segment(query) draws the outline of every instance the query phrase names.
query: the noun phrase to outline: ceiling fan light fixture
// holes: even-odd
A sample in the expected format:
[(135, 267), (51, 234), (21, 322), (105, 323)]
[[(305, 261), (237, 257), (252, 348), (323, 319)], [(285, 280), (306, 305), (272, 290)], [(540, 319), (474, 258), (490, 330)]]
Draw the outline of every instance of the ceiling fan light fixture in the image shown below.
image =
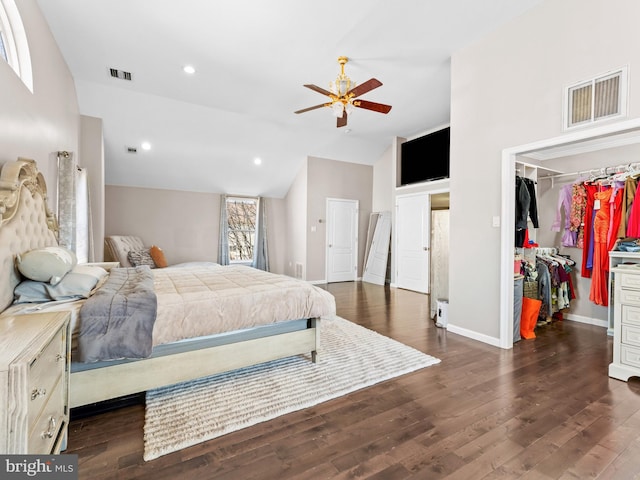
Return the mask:
[(324, 89), (312, 84), (304, 84), (305, 87), (329, 97), (329, 101), (321, 104), (295, 111), (294, 113), (298, 114), (325, 107), (330, 108), (333, 116), (337, 117), (336, 125), (338, 128), (346, 126), (348, 116), (355, 111), (355, 108), (360, 108), (386, 114), (391, 110), (392, 106), (359, 99), (360, 96), (376, 88), (382, 86), (382, 82), (374, 78), (370, 79), (356, 87), (356, 83), (351, 81), (344, 73), (344, 67), (348, 60), (347, 56), (342, 56), (337, 59), (341, 69), (339, 74), (335, 81), (329, 82), (329, 90)]
[(344, 106), (344, 110), (346, 111), (347, 115), (351, 115), (354, 111), (354, 107), (351, 101), (348, 101)]

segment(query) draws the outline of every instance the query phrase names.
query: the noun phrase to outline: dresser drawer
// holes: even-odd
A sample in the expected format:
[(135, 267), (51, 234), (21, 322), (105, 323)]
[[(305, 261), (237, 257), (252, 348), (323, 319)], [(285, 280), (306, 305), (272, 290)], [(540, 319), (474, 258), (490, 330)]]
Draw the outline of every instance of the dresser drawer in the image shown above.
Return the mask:
[(29, 366), (28, 379), (28, 399), (29, 403), (28, 410), (28, 425), (31, 426), (49, 400), (52, 393), (53, 389), (63, 375), (65, 367), (65, 354), (64, 329), (59, 329), (50, 342), (39, 355), (36, 356)]
[(45, 405), (41, 413), (30, 427), (28, 445), (28, 452), (33, 453), (52, 452), (55, 443), (61, 429), (64, 425), (65, 420), (64, 409), (64, 386), (62, 381), (58, 381), (48, 396), (48, 400)]
[(636, 325), (640, 327), (640, 307), (629, 306), (627, 305), (622, 305), (621, 310), (622, 324), (632, 325)]
[(622, 325), (621, 330), (621, 341), (623, 344), (640, 347), (640, 327), (636, 327), (627, 325)]
[(630, 274), (622, 274), (619, 278), (620, 283), (621, 287), (625, 288), (638, 289), (640, 290), (640, 275)]
[(622, 344), (620, 347), (620, 360), (621, 364), (640, 368), (640, 348), (633, 347)]
[(632, 290), (620, 289), (620, 298), (619, 300), (621, 304), (625, 305), (635, 305), (640, 306), (640, 290)]

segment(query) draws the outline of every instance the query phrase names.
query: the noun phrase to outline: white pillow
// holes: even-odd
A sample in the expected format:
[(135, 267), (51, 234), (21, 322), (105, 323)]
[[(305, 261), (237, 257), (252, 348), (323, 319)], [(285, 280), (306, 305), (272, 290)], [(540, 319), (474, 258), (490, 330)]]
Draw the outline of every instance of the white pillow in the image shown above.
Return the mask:
[(22, 255), (18, 255), (16, 259), (17, 267), (23, 276), (35, 281), (48, 282), (53, 285), (57, 284), (77, 263), (77, 259), (75, 253), (62, 247), (45, 247), (38, 249), (32, 250)]

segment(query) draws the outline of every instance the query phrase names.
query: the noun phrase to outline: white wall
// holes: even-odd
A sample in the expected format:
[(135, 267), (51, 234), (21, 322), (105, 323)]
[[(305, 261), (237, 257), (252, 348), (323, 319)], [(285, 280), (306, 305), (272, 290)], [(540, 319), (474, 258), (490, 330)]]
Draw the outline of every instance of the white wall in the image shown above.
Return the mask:
[(50, 207), (55, 210), (55, 200), (57, 196), (57, 183), (56, 154), (60, 149), (77, 153), (78, 149), (80, 125), (78, 107), (73, 79), (35, 0), (20, 0), (16, 1), (25, 29), (31, 55), (33, 79), (33, 93), (26, 87), (7, 63), (0, 59), (0, 163), (23, 157), (35, 159), (47, 182)]
[(539, 6), (472, 45), (456, 53), (452, 58), (451, 143), (451, 236), (449, 324), (486, 341), (499, 338), (500, 292), (500, 229), (492, 226), (492, 217), (500, 214), (502, 189), (500, 164), (502, 149), (562, 135), (562, 105), (563, 87), (624, 65), (630, 66), (629, 118), (640, 116), (640, 95), (634, 95), (640, 88), (640, 76), (633, 75), (640, 67), (640, 51), (637, 47), (637, 19), (640, 15), (640, 3), (632, 0), (548, 0)]
[(90, 250), (90, 261), (102, 261), (104, 252), (105, 202), (105, 184), (103, 126), (102, 119), (81, 115), (81, 130), (78, 165), (87, 169), (89, 180), (90, 210), (91, 216), (91, 226), (93, 239), (92, 256)]
[(304, 161), (285, 198), (286, 222), (286, 236), (287, 250), (285, 260), (285, 273), (290, 276), (295, 277), (295, 268), (297, 263), (303, 265), (302, 278), (306, 278), (306, 254), (307, 250), (306, 243), (307, 217), (307, 161)]

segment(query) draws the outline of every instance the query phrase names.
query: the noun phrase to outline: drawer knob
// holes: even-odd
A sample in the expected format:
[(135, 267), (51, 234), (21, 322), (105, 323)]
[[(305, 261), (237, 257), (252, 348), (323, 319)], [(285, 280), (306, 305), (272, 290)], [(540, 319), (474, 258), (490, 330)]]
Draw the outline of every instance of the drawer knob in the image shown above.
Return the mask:
[(46, 394), (46, 389), (42, 388), (44, 389), (35, 389), (32, 391), (31, 398), (32, 401), (37, 399), (38, 397), (47, 395)]
[(42, 433), (41, 436), (43, 439), (46, 438), (51, 438), (54, 436), (56, 428), (56, 421), (55, 419), (52, 415), (49, 419), (48, 430)]

